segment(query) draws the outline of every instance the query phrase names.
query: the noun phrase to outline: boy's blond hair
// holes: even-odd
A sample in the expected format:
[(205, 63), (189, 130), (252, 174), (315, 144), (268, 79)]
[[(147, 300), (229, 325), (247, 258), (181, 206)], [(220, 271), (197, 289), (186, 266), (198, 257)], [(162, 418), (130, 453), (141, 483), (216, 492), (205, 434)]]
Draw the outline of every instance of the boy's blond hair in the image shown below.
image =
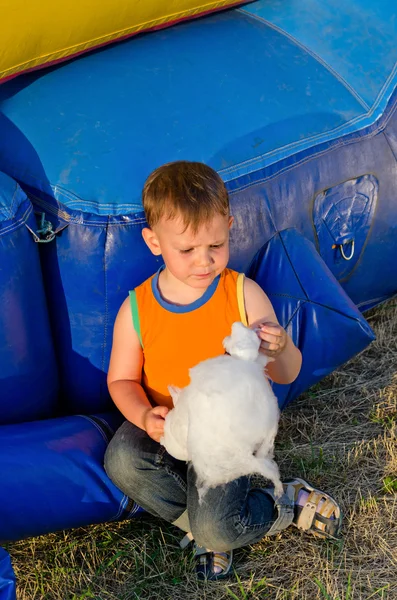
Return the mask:
[(190, 227), (195, 234), (199, 227), (207, 222), (213, 217), (220, 214), (225, 216), (229, 216), (229, 203), (228, 194), (222, 179), (211, 167), (199, 162), (177, 161), (162, 166), (153, 171), (145, 182), (142, 195), (143, 205), (147, 222), (150, 228), (155, 227), (162, 217), (170, 219), (180, 216), (186, 228)]

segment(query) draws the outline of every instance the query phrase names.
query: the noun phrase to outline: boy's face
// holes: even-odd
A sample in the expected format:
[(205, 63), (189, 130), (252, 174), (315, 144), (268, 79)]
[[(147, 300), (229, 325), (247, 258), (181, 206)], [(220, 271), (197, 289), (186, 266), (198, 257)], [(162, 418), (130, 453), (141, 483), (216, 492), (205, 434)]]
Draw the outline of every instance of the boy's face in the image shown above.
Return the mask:
[(190, 228), (186, 229), (180, 216), (172, 220), (163, 218), (153, 229), (143, 229), (143, 236), (151, 251), (156, 255), (162, 255), (167, 269), (177, 280), (195, 288), (207, 288), (215, 278), (227, 265), (229, 258), (229, 230), (233, 221), (233, 217), (217, 215), (208, 222), (199, 227), (197, 233), (193, 233)]

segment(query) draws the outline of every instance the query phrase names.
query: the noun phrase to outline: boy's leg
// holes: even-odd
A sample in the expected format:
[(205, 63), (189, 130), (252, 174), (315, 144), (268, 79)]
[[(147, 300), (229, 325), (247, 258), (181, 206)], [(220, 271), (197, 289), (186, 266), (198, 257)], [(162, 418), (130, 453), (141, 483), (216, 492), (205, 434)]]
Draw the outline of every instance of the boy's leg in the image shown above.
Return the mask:
[(185, 531), (190, 530), (186, 512), (187, 466), (184, 462), (176, 460), (167, 453), (165, 448), (148, 436), (146, 432), (126, 420), (123, 425), (119, 428), (108, 446), (105, 456), (105, 469), (109, 477), (122, 492), (131, 498), (152, 515), (160, 517), (178, 526)]
[[(200, 504), (196, 486), (196, 475), (193, 468), (189, 463), (188, 472), (188, 498), (187, 503), (193, 537), (198, 545), (216, 551), (227, 551), (257, 542), (272, 529), (273, 524), (279, 519), (279, 512), (272, 497), (261, 488), (251, 489), (249, 477), (242, 477), (232, 482), (208, 490)], [(292, 514), (288, 522), (285, 527), (292, 522)]]
[(277, 500), (274, 495), (274, 489), (251, 488), (249, 478), (242, 477), (228, 484), (219, 486), (208, 491), (200, 504), (196, 484), (196, 476), (191, 464), (188, 469), (188, 508), (193, 536), (197, 544), (213, 551), (226, 551), (259, 541), (264, 536), (275, 535), (292, 524), (302, 530), (321, 537), (338, 538), (341, 530), (342, 516), (338, 503), (328, 494), (314, 488), (306, 481), (295, 479), (284, 483), (284, 495)]

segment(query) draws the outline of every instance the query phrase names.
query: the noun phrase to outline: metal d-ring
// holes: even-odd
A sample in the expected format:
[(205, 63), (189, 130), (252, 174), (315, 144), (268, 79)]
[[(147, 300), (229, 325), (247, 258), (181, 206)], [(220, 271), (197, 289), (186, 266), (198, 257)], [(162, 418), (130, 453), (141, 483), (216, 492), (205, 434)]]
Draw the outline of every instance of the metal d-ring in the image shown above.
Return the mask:
[(347, 261), (351, 260), (353, 258), (355, 249), (355, 243), (354, 238), (351, 242), (351, 251), (349, 256), (346, 255), (343, 248), (344, 244), (340, 244), (339, 247), (343, 258)]

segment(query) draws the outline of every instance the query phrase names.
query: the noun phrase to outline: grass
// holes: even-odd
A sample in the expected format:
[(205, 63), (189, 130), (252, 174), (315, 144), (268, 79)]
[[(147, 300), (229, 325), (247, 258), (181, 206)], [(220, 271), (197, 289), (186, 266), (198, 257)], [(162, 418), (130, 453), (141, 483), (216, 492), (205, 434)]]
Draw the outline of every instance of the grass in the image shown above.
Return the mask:
[(345, 515), (342, 540), (337, 542), (325, 541), (305, 535), (292, 528), (275, 537), (237, 551), (233, 575), (228, 581), (203, 585), (196, 582), (191, 553), (179, 549), (180, 533), (173, 527), (149, 517), (126, 522), (93, 526), (9, 544), (8, 548), (17, 574), (19, 600), (126, 600), (141, 599), (182, 600), (187, 599), (228, 600), (397, 600), (397, 451), (396, 434), (397, 398), (397, 305), (392, 301), (368, 313), (367, 318), (377, 333), (377, 340), (357, 357), (302, 396), (282, 414), (276, 451), (276, 455), (283, 477), (302, 476), (339, 499)]

